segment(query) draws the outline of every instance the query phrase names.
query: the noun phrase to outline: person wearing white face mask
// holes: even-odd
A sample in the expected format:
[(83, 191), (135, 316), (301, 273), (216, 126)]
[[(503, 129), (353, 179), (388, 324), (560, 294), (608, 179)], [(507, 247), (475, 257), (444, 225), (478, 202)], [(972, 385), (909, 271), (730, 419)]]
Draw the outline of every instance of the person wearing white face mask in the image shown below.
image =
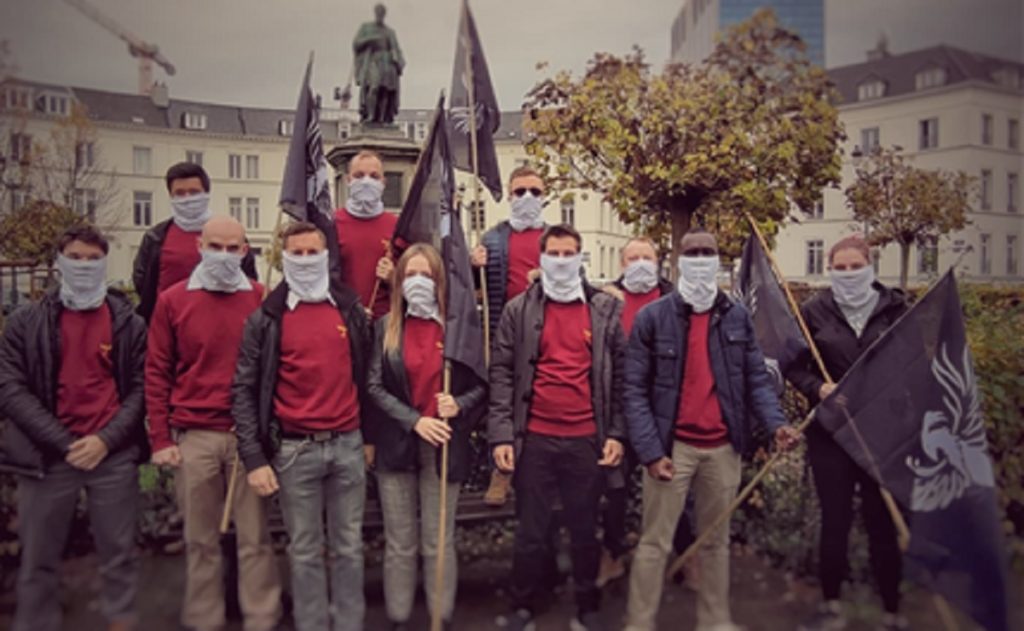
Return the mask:
[[(245, 276), (240, 267), (248, 248), (243, 227), (235, 218), (219, 216), (205, 222), (197, 246), (202, 258), (189, 277), (164, 291), (158, 297), (149, 328), (145, 376), (152, 463), (174, 469), (184, 522), (187, 563), (186, 584), (180, 621), (185, 628), (220, 629), (226, 625), (219, 525), (237, 444), (231, 412), (231, 386), (245, 319), (263, 302), (263, 287)], [(245, 484), (237, 486), (232, 511), (239, 553), (239, 600), (247, 629), (273, 629), (281, 616), (280, 583), (266, 519), (266, 502)]]
[[(728, 506), (736, 494), (741, 472), (741, 457), (756, 449), (752, 425), (755, 421), (772, 433), (779, 448), (790, 448), (800, 437), (787, 423), (754, 336), (751, 317), (743, 306), (735, 303), (717, 288), (718, 248), (714, 236), (698, 228), (687, 233), (680, 242), (678, 290), (651, 303), (636, 316), (627, 352), (623, 398), (631, 442), (640, 462), (645, 466), (642, 535), (635, 552), (630, 577), (626, 631), (653, 631), (662, 590), (665, 565), (688, 493), (693, 492), (697, 530), (706, 529)], [(697, 629), (734, 630), (729, 607), (729, 527), (723, 524), (701, 551), (697, 609)]]
[[(822, 513), (819, 569), (823, 600), (818, 609), (800, 628), (809, 631), (844, 628), (846, 622), (840, 601), (841, 587), (848, 565), (848, 542), (853, 513), (854, 494), (859, 493), (864, 521), (870, 545), (871, 567), (886, 612), (880, 628), (891, 631), (907, 628), (907, 621), (899, 615), (901, 557), (895, 528), (876, 482), (851, 459), (826, 430), (813, 423), (807, 429), (808, 456)], [(829, 252), (830, 288), (823, 290), (802, 305), (803, 317), (832, 379), (840, 380), (863, 352), (907, 311), (907, 300), (901, 291), (887, 287), (876, 281), (868, 243), (859, 235), (851, 235), (838, 241)], [(835, 386), (826, 382), (809, 350), (785, 375), (814, 405), (831, 394)]]
[[(385, 530), (384, 595), (387, 614), (394, 630), (408, 629), (417, 587), (417, 549), (422, 556), (427, 608), (433, 611), (440, 590), (443, 621), (447, 629), (451, 622), (456, 600), (457, 567), (454, 543), (455, 515), (460, 485), (472, 470), (470, 434), (486, 400), (486, 389), (472, 371), (459, 363), (452, 363), (451, 394), (443, 394), (444, 328), (447, 277), (438, 251), (430, 245), (419, 243), (407, 248), (395, 266), (395, 283), (402, 291), (392, 294), (390, 313), (377, 322), (366, 389), (383, 416), (374, 429), (377, 479)], [(449, 445), (444, 585), (436, 586), (434, 568), (436, 563), (440, 504), (440, 446)]]
[(18, 539), (21, 552), (12, 629), (16, 631), (57, 631), (61, 628), (60, 561), (80, 493), (87, 497), (89, 527), (97, 542), (101, 577), (100, 606), (111, 630), (134, 629), (138, 618), (134, 604), (139, 580), (134, 538), (139, 502), (137, 468), (146, 451), (142, 371), (145, 354), (146, 326), (123, 293), (106, 287), (107, 240), (91, 225), (67, 230), (59, 239), (56, 262), (61, 274), (60, 286), (51, 290), (38, 302), (21, 308), (9, 317), (0, 340), (0, 415), (8, 419), (0, 463), (24, 475), (18, 481)]
[[(210, 217), (210, 180), (204, 169), (196, 164), (182, 161), (167, 169), (165, 180), (171, 203), (171, 218), (157, 224), (145, 232), (133, 265), (133, 283), (139, 298), (137, 312), (149, 323), (159, 294), (171, 286), (190, 277), (202, 256), (196, 246), (203, 226)], [(248, 251), (242, 260), (242, 270), (251, 279), (257, 279), (254, 256)], [(148, 225), (149, 217), (142, 220)]]
[(375, 320), (387, 312), (390, 298), (390, 282), (393, 266), (389, 245), (397, 222), (397, 215), (384, 211), (382, 196), (385, 188), (383, 165), (379, 155), (369, 150), (362, 150), (349, 161), (346, 181), (348, 194), (345, 206), (334, 213), (338, 241), (343, 283), (353, 289)]
[[(511, 173), (509, 183), (510, 217), (488, 230), (472, 252), (471, 263), (475, 268), (484, 270), (487, 288), (487, 317), (493, 341), (504, 306), (512, 299), (527, 290), (531, 273), (540, 267), (540, 238), (546, 225), (542, 216), (546, 186), (538, 172), (528, 166), (520, 166)], [(502, 506), (507, 500), (511, 478), (495, 468), (484, 498), (486, 503), (493, 506)]]
[[(296, 631), (357, 631), (364, 627), (362, 520), (365, 497), (365, 468), (362, 429), (369, 422), (364, 416), (365, 386), (370, 336), (366, 313), (355, 293), (346, 286), (330, 283), (325, 235), (310, 222), (292, 222), (282, 232), (284, 280), (246, 320), (232, 386), (232, 412), (236, 425), (239, 457), (246, 468), (248, 484), (262, 497), (278, 492), (285, 527), (290, 539), (288, 550)], [(325, 548), (331, 572), (325, 566)]]
[(571, 628), (587, 630), (604, 628), (599, 612), (600, 596), (596, 583), (601, 550), (596, 537), (599, 503), (607, 471), (621, 464), (625, 429), (620, 397), (625, 342), (620, 322), (622, 305), (617, 299), (588, 285), (582, 277), (581, 237), (575, 229), (565, 224), (548, 227), (541, 238), (541, 279), (507, 304), (496, 334), (492, 358), (488, 438), (496, 465), (508, 474), (515, 472), (518, 523), (516, 528), (512, 578), (512, 594), (515, 610), (509, 618), (509, 629), (530, 629), (542, 595), (551, 588), (549, 567), (552, 509), (560, 500), (571, 539), (572, 570), (577, 612)]

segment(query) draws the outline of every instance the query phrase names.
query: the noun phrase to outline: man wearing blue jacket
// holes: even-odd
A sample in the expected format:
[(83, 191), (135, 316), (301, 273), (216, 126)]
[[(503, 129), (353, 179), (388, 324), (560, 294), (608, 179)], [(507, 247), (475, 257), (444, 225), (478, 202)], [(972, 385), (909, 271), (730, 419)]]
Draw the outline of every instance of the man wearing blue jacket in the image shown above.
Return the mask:
[[(718, 254), (716, 238), (702, 230), (692, 230), (680, 242), (678, 289), (643, 308), (636, 317), (627, 349), (624, 392), (624, 403), (630, 439), (640, 461), (644, 464), (642, 534), (632, 565), (626, 631), (654, 631), (667, 556), (671, 550), (674, 531), (691, 487), (695, 496), (697, 532), (704, 532), (735, 497), (741, 474), (741, 456), (754, 450), (753, 423), (765, 425), (781, 448), (789, 448), (799, 436), (786, 422), (755, 337), (749, 313), (717, 288)], [(728, 601), (729, 579), (728, 524), (723, 525), (700, 551), (702, 574), (698, 592), (697, 631), (726, 631), (736, 628), (731, 619)]]

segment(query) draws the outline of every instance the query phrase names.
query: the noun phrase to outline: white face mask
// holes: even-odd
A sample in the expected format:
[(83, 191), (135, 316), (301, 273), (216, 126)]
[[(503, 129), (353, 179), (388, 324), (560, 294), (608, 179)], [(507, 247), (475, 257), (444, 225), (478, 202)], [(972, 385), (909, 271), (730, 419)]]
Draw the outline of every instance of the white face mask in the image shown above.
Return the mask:
[(440, 320), (439, 308), (436, 295), (436, 287), (433, 279), (420, 275), (406, 277), (402, 284), (402, 292), (407, 304), (407, 314), (417, 318)]
[(366, 219), (379, 216), (383, 211), (382, 195), (384, 187), (383, 181), (367, 176), (349, 181), (348, 189), (348, 198), (346, 204), (347, 211), (353, 216)]
[(510, 202), (511, 214), (509, 221), (513, 229), (517, 232), (533, 228), (533, 229), (542, 228), (544, 224), (542, 216), (543, 204), (542, 199), (538, 197), (534, 197), (528, 190), (522, 197), (513, 197)]
[(68, 258), (62, 254), (57, 254), (57, 266), (61, 274), (60, 298), (65, 308), (72, 310), (89, 310), (97, 308), (103, 303), (107, 293), (106, 282), (106, 257), (95, 260), (80, 260)]
[(854, 309), (864, 306), (870, 302), (875, 291), (872, 286), (875, 279), (874, 270), (871, 265), (866, 265), (860, 269), (843, 271), (830, 270), (831, 283), (833, 298), (839, 306)]
[(196, 266), (190, 278), (188, 287), (191, 289), (197, 287), (212, 291), (232, 293), (241, 290), (251, 290), (251, 284), (241, 269), (242, 255), (229, 252), (202, 249), (200, 253), (202, 258), (200, 264)]
[(540, 258), (540, 264), (542, 272), (541, 277), (543, 289), (548, 298), (557, 302), (571, 302), (575, 300), (583, 300), (585, 296), (582, 285), (582, 277), (580, 273), (582, 262), (582, 253), (569, 257), (561, 257), (542, 254)]
[(204, 192), (193, 195), (171, 198), (173, 220), (178, 227), (187, 232), (199, 232), (211, 215), (209, 208), (210, 195)]
[(636, 294), (647, 293), (654, 289), (658, 284), (658, 275), (656, 263), (652, 261), (644, 259), (640, 259), (629, 263), (624, 270), (623, 275), (623, 285), (628, 292)]
[(691, 305), (696, 313), (704, 313), (712, 308), (718, 291), (716, 276), (719, 270), (720, 262), (718, 256), (694, 257), (680, 256), (678, 260), (679, 275), (678, 288), (685, 302)]
[(302, 302), (322, 302), (328, 299), (329, 293), (328, 258), (328, 251), (324, 250), (316, 254), (295, 256), (287, 252), (283, 252), (283, 272), (290, 292), (296, 295)]

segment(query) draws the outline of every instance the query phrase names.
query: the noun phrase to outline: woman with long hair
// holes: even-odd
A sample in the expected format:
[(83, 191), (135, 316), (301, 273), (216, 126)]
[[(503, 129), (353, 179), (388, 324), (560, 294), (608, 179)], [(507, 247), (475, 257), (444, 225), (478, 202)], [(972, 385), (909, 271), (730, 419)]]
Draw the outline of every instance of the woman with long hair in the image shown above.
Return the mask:
[[(450, 393), (443, 392), (444, 332), (447, 281), (442, 259), (434, 247), (421, 243), (410, 246), (395, 265), (389, 314), (377, 321), (368, 377), (368, 394), (381, 413), (368, 434), (376, 447), (375, 463), (385, 531), (384, 590), (386, 608), (393, 630), (406, 629), (415, 598), (418, 551), (424, 560), (424, 585), (429, 609), (433, 610), (440, 589), (443, 621), (450, 627), (455, 601), (457, 573), (453, 531), (460, 484), (468, 477), (471, 467), (470, 434), (485, 401), (486, 390), (470, 371), (455, 363), (451, 367)], [(433, 568), (438, 553), (441, 447), (447, 443), (449, 451), (443, 586), (436, 585)], [(417, 525), (417, 505), (421, 519)]]

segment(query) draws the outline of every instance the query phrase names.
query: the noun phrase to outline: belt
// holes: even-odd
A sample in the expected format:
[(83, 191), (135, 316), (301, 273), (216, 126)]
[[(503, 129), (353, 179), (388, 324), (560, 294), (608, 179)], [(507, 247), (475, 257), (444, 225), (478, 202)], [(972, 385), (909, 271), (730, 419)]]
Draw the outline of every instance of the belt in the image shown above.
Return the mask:
[(280, 438), (288, 440), (295, 440), (315, 442), (327, 442), (346, 433), (334, 430), (326, 430), (322, 431), (309, 433), (304, 433), (282, 432)]

